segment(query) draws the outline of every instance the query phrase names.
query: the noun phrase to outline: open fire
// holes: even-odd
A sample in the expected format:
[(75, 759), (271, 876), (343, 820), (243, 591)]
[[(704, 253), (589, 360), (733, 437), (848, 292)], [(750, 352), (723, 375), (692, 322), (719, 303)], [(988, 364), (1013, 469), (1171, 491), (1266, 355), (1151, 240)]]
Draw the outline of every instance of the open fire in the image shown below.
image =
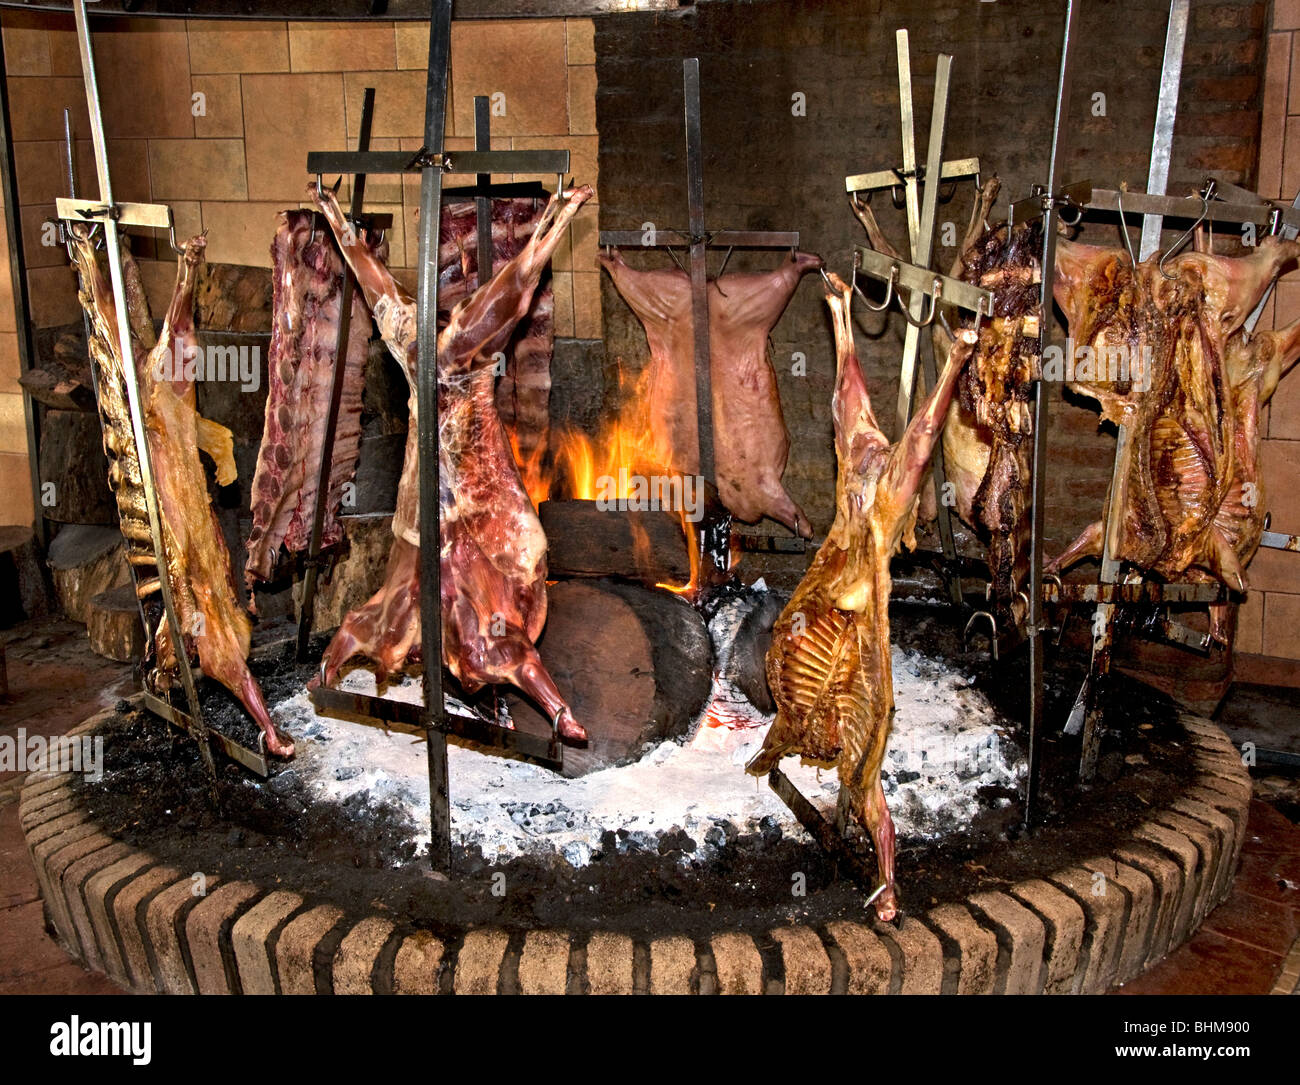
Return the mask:
[[(704, 481), (698, 476), (686, 474), (672, 466), (682, 458), (667, 435), (657, 434), (651, 424), (648, 371), (630, 389), (617, 416), (605, 424), (594, 438), (572, 424), (552, 428), (530, 454), (523, 454), (514, 432), (509, 437), (526, 491), (537, 509), (547, 500), (592, 501), (603, 511), (677, 513), (690, 556), (690, 577), (686, 583), (659, 582), (656, 586), (691, 598), (698, 587), (699, 563), (697, 529), (704, 507)], [(635, 558), (645, 557), (650, 545), (649, 536), (633, 514), (629, 518)], [(624, 389), (632, 382), (621, 380)]]

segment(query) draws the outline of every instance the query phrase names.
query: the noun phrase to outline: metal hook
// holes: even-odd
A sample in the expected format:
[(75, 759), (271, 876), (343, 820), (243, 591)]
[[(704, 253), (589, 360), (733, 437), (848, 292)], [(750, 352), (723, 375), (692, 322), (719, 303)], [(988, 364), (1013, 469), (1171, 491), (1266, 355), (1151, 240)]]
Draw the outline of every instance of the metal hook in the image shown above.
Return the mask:
[(1058, 220), (1067, 227), (1072, 228), (1080, 223), (1085, 209), (1071, 200), (1067, 199), (1062, 201), (1062, 208), (1068, 207), (1073, 209), (1074, 213), (1074, 218), (1067, 218), (1062, 209), (1058, 208)]
[(827, 288), (834, 292), (838, 292), (825, 267), (817, 269)]
[(903, 305), (902, 296), (898, 295), (899, 305), (908, 323), (917, 328), (922, 329), (932, 324), (936, 318), (938, 305), (942, 295), (942, 280), (937, 275), (933, 281), (932, 293), (930, 295), (930, 305), (928, 314), (919, 322), (911, 317), (909, 310), (910, 306)]
[(1119, 214), (1119, 228), (1125, 248), (1129, 256), (1132, 267), (1136, 269), (1137, 265), (1137, 259), (1132, 247), (1122, 203), (1122, 190), (1116, 190), (1116, 201)]
[(987, 619), (991, 630), (990, 634), (991, 652), (992, 657), (995, 662), (999, 660), (998, 643), (998, 631), (996, 619), (993, 614), (987, 611), (978, 611), (973, 613), (967, 623), (963, 633), (963, 651), (968, 651), (967, 642), (972, 627), (979, 618)]
[(900, 270), (896, 263), (891, 268), (886, 290), (885, 298), (882, 304), (878, 305), (872, 303), (858, 286), (856, 282), (858, 266), (854, 266), (852, 288), (858, 295), (869, 310), (875, 312), (883, 312), (890, 308), (893, 300)]
[(1210, 201), (1213, 197), (1217, 188), (1217, 184), (1214, 180), (1209, 179), (1199, 194), (1202, 204), (1202, 210), (1197, 219), (1161, 257), (1158, 263), (1158, 269), (1163, 278), (1171, 281), (1177, 279), (1175, 275), (1166, 272), (1165, 267), (1166, 262), (1173, 258), (1192, 236), (1196, 230), (1209, 216)]
[(891, 201), (896, 209), (901, 209), (905, 204), (905, 194), (902, 193), (902, 185), (896, 184), (891, 186)]

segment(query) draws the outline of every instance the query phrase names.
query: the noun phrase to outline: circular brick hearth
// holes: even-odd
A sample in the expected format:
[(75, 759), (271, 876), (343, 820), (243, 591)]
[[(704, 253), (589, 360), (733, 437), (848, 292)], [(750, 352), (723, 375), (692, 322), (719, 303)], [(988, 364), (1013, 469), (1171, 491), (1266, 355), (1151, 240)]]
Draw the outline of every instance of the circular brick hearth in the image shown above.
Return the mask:
[[(1085, 855), (1053, 873), (943, 904), (894, 925), (843, 921), (772, 929), (764, 938), (722, 929), (705, 939), (668, 934), (641, 942), (621, 933), (477, 928), (453, 939), (398, 925), (381, 915), (355, 916), (319, 899), (306, 900), (289, 885), (265, 886), (196, 876), (102, 832), (78, 802), (69, 774), (33, 773), (22, 790), (20, 816), (50, 925), (67, 951), (127, 989), (172, 993), (887, 993), (1095, 993), (1132, 979), (1184, 941), (1230, 889), (1244, 836), (1251, 783), (1237, 751), (1217, 726), (1186, 715), (1182, 720), (1198, 775), (1181, 795), (1114, 842), (1109, 855)], [(115, 713), (95, 715), (71, 733), (89, 733)]]

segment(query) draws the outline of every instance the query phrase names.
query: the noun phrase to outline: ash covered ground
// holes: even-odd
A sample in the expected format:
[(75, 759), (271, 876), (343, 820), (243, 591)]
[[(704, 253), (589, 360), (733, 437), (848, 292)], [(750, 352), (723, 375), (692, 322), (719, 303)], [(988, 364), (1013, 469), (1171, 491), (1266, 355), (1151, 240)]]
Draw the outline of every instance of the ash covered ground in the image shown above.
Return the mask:
[[(727, 679), (715, 677), (712, 700), (685, 738), (653, 746), (639, 761), (570, 780), (535, 765), (488, 756), (453, 744), (449, 750), (453, 846), (480, 849), (487, 862), (557, 855), (579, 868), (601, 851), (604, 834), (614, 832), (621, 850), (656, 850), (660, 838), (669, 834), (683, 853), (702, 858), (742, 836), (777, 833), (806, 842), (802, 828), (765, 782), (745, 773), (744, 765), (760, 746), (770, 723)], [(1007, 726), (969, 672), (911, 647), (895, 645), (893, 653), (896, 717), (884, 770), (884, 785), (901, 843), (920, 842), (969, 831), (981, 812), (1008, 807), (1024, 776), (1024, 759)], [(428, 779), (424, 738), (316, 713), (305, 690), (274, 703), (275, 718), (296, 737), (298, 753), (292, 768), (312, 798), (356, 807), (371, 806), (407, 816), (417, 852), (428, 846)], [(790, 757), (783, 770), (814, 804), (832, 815), (839, 789), (835, 770), (802, 765)], [(752, 598), (724, 603), (710, 624), (723, 673), (731, 640)], [(419, 680), (410, 678), (388, 685), (385, 695), (419, 702)], [(371, 673), (355, 668), (340, 685), (356, 692), (375, 692)]]

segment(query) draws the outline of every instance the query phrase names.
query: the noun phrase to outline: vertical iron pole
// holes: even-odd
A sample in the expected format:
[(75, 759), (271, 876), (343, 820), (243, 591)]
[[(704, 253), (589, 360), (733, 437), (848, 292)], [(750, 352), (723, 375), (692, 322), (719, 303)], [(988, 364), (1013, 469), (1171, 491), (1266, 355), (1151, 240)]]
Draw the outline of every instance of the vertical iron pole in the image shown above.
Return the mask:
[[(494, 271), (494, 252), (492, 232), (492, 197), (486, 193), (490, 192), (491, 174), (476, 174), (476, 186), (480, 194), (476, 197), (477, 261), (477, 284), (481, 288), (492, 278)], [(490, 151), (490, 99), (486, 96), (476, 96), (474, 100), (475, 118), (475, 151)]]
[[(1037, 793), (1044, 708), (1044, 654), (1042, 585), (1045, 484), (1049, 406), (1042, 378), (1035, 383), (1033, 406), (1032, 492), (1027, 631), (1029, 639), (1029, 746), (1024, 813), (1025, 824), (1031, 823)], [(1040, 355), (1050, 343), (1054, 325), (1053, 295), (1057, 216), (1055, 198), (1061, 165), (1063, 124), (1069, 106), (1070, 88), (1070, 50), (1074, 34), (1075, 0), (1067, 0), (1067, 6), (1047, 181), (1048, 206), (1045, 212), (1041, 280)]]
[(452, 0), (431, 0), (431, 8), (424, 147), (433, 160), (422, 169), (420, 216), (417, 315), (417, 390), (420, 548), (419, 575), (424, 718), (428, 755), (431, 814), (430, 858), (435, 869), (448, 872), (451, 865), (451, 831), (446, 736), (441, 728), (444, 710), (441, 665), (442, 652), (440, 560), (440, 477), (438, 416), (437, 327), (438, 254), (442, 184), (441, 162), (435, 160), (443, 153), (450, 52)]
[(689, 256), (692, 291), (692, 313), (699, 457), (699, 470), (707, 485), (716, 485), (708, 319), (707, 242), (704, 205), (699, 62), (697, 57), (683, 60), (683, 76), (687, 161), (687, 186), (690, 244)]
[[(1161, 195), (1166, 193), (1189, 16), (1190, 0), (1171, 0), (1154, 129), (1147, 185), (1148, 194)], [(1116, 605), (1101, 602), (1094, 614), (1092, 652), (1083, 726), (1079, 778), (1086, 783), (1095, 775), (1104, 725), (1105, 705), (1113, 645), (1113, 633)], [(1128, 468), (1130, 452), (1128, 427), (1120, 424), (1104, 523), (1103, 550), (1099, 575), (1101, 584), (1113, 584), (1119, 581), (1122, 563), (1116, 556), (1122, 519), (1113, 498), (1118, 492)], [(1149, 214), (1144, 216), (1137, 260), (1145, 261), (1159, 249), (1164, 216)], [(1121, 215), (1120, 230), (1128, 229)]]
[[(341, 310), (336, 340), (335, 363), (331, 386), (331, 394), (318, 469), (312, 526), (302, 590), (297, 641), (297, 659), (303, 663), (308, 659), (318, 577), (324, 521), (327, 511), (329, 482), (332, 471), (332, 458), (346, 368), (355, 279), (340, 252), (342, 272)], [(357, 150), (363, 152), (369, 149), (375, 93), (374, 87), (364, 89)], [(366, 174), (356, 174), (353, 179), (351, 213), (354, 222), (363, 214)]]

